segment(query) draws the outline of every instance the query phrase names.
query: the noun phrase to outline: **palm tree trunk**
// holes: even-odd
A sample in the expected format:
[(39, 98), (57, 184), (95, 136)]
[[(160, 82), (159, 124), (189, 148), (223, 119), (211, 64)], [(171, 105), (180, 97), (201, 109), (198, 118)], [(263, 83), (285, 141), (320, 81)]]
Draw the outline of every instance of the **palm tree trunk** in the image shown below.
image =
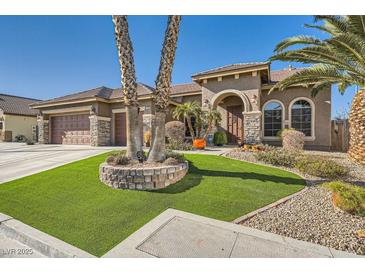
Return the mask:
[(138, 117), (139, 113), (139, 107), (137, 95), (137, 85), (134, 64), (133, 49), (131, 40), (129, 34), (127, 16), (120, 16), (114, 15), (112, 17), (115, 28), (115, 34), (120, 66), (121, 68), (121, 81), (124, 103), (126, 107), (127, 131), (127, 157), (136, 160), (137, 158), (137, 151), (142, 150), (141, 133), (139, 129), (139, 121)]
[(161, 156), (161, 152), (165, 152), (165, 128), (166, 113), (164, 112), (156, 112), (155, 115), (153, 125), (154, 130), (155, 134), (154, 138), (153, 138), (151, 146), (153, 149), (150, 150), (148, 160), (150, 162), (160, 161), (164, 160), (165, 156), (165, 153)]
[(350, 133), (350, 140), (349, 157), (353, 160), (357, 162), (365, 165), (365, 89), (361, 89), (354, 97), (352, 105), (349, 119), (350, 127), (349, 129)]
[(191, 116), (189, 116), (185, 119), (187, 119), (187, 122), (189, 130), (192, 140), (193, 142), (195, 139), (195, 135), (193, 127), (191, 121)]
[(156, 92), (154, 97), (155, 109), (155, 121), (153, 124), (153, 133), (154, 139), (151, 146), (148, 158), (148, 162), (164, 161), (165, 157), (165, 123), (166, 111), (168, 106), (171, 87), (171, 77), (175, 56), (179, 29), (181, 18), (181, 16), (169, 16), (161, 56), (159, 71), (156, 81)]

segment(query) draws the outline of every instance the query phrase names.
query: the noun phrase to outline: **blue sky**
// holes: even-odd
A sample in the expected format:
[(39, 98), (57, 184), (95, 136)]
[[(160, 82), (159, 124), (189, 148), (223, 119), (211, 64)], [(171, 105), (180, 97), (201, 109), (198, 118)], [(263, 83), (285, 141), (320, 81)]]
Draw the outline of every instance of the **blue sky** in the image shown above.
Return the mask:
[[(0, 16), (0, 92), (42, 99), (47, 99), (100, 86), (116, 87), (120, 86), (120, 75), (113, 31), (113, 24), (110, 16)], [(322, 36), (320, 32), (304, 28), (304, 24), (313, 22), (312, 16), (183, 16), (173, 77), (173, 83), (191, 82), (190, 75), (196, 72), (232, 63), (264, 61), (272, 55), (275, 45), (283, 39), (293, 35), (304, 34)], [(167, 20), (166, 16), (130, 16), (129, 20), (131, 36), (134, 44), (137, 80), (153, 86), (157, 73), (162, 42)], [(354, 94), (355, 88), (350, 88), (345, 95), (340, 95), (334, 86), (332, 97), (332, 116), (349, 105)], [(288, 66), (288, 63), (274, 62), (271, 69), (280, 69)], [(301, 64), (293, 64), (298, 68)]]

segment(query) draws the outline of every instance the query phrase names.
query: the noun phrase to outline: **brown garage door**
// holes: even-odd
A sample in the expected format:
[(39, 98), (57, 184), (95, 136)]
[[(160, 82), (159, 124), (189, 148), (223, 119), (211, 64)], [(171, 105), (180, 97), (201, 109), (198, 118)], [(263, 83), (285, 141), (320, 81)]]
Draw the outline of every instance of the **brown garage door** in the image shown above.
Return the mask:
[(126, 113), (116, 113), (115, 116), (115, 145), (124, 146), (126, 145)]
[(90, 122), (88, 114), (77, 114), (79, 115), (74, 115), (56, 116), (51, 118), (51, 143), (56, 144), (77, 144), (81, 145), (86, 144), (90, 144)]

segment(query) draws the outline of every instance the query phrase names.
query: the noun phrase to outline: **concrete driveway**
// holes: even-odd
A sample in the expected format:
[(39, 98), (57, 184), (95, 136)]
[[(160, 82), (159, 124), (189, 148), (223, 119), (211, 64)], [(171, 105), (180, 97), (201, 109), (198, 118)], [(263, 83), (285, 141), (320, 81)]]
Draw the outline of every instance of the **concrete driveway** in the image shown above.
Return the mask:
[(0, 184), (9, 181), (33, 174), (72, 162), (100, 154), (118, 148), (112, 147), (97, 147), (73, 145), (28, 145), (21, 143), (0, 143)]

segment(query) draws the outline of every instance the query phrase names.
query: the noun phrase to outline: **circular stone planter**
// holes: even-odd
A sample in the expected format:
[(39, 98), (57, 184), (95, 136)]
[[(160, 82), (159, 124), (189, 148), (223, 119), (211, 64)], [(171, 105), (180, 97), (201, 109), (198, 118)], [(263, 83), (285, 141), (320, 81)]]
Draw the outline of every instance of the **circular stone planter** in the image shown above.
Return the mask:
[(117, 189), (128, 189), (147, 190), (162, 189), (181, 180), (186, 174), (188, 170), (188, 161), (177, 165), (152, 167), (141, 167), (137, 168), (128, 166), (113, 166), (106, 163), (102, 163), (99, 168), (99, 177), (101, 181), (110, 187)]

